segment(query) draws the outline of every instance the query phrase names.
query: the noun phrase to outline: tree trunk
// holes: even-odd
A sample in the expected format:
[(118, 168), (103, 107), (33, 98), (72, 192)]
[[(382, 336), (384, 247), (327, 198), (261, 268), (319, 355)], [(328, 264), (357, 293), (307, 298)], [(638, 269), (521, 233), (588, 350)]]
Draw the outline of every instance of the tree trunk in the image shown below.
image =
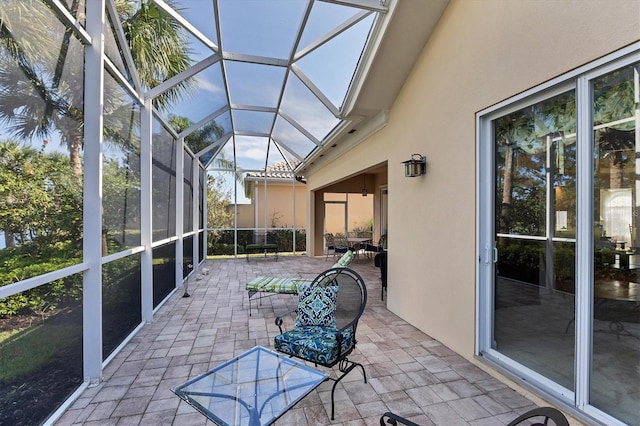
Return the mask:
[(82, 148), (82, 142), (83, 136), (81, 132), (77, 131), (72, 134), (68, 140), (68, 144), (70, 164), (73, 171), (76, 176), (81, 177), (83, 173), (83, 168), (81, 159), (80, 152)]
[(11, 247), (15, 247), (15, 240), (14, 235), (7, 232), (4, 232), (5, 247), (7, 248)]
[(617, 189), (622, 188), (623, 176), (624, 167), (624, 163), (621, 158), (620, 154), (616, 153), (612, 153), (610, 162), (610, 189)]
[(510, 217), (512, 198), (514, 163), (513, 161), (514, 153), (513, 147), (508, 147), (505, 152), (505, 162), (503, 180), (502, 200), (500, 209), (499, 228), (499, 233), (509, 233), (510, 221)]

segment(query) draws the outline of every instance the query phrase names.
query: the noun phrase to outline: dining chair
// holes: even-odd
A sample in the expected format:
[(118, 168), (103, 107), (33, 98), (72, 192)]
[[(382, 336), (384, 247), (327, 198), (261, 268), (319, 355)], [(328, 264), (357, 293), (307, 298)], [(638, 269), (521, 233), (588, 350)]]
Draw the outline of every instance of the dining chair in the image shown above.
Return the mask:
[(364, 250), (366, 255), (369, 257), (371, 254), (380, 252), (385, 251), (384, 245), (385, 247), (386, 243), (386, 234), (382, 234), (379, 239), (377, 245), (369, 244), (367, 244)]
[(348, 238), (342, 234), (339, 233), (334, 236), (335, 246), (336, 252), (342, 254), (349, 250), (350, 246), (348, 240)]
[(329, 254), (333, 254), (335, 258), (335, 244), (334, 235), (331, 233), (326, 233), (324, 234), (325, 244), (325, 256), (326, 254), (325, 260), (328, 259)]

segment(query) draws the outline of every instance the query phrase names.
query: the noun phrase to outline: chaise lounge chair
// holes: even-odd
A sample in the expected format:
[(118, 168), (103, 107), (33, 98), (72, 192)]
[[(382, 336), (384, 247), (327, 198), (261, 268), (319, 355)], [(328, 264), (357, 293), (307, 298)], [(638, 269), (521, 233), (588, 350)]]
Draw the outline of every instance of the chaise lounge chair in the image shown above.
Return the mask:
[[(246, 284), (244, 288), (248, 291), (249, 311), (251, 317), (251, 301), (252, 297), (258, 294), (262, 297), (265, 292), (268, 296), (278, 294), (298, 294), (298, 290), (299, 286), (305, 283), (310, 283), (314, 280), (297, 277), (272, 277), (260, 276), (255, 278)], [(352, 251), (345, 252), (331, 268), (343, 267), (347, 267), (351, 264), (354, 255)]]

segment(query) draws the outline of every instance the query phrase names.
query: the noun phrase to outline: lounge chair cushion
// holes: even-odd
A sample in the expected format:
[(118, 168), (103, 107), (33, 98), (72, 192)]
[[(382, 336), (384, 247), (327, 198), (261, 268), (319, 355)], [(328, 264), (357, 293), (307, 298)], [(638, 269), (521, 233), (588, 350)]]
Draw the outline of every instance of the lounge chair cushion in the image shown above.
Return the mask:
[[(338, 354), (338, 343), (337, 336), (338, 330), (334, 327), (308, 326), (300, 326), (275, 337), (275, 350), (299, 357), (314, 362), (322, 364), (330, 364), (337, 360)], [(353, 329), (349, 328), (342, 331), (342, 336), (341, 353), (344, 353), (350, 349), (354, 343)]]
[(312, 285), (308, 283), (304, 283), (298, 287), (299, 295), (299, 301), (295, 327), (308, 326), (313, 326), (336, 327), (335, 311), (338, 288), (337, 286), (330, 286)]
[(264, 292), (278, 293), (293, 294), (297, 294), (299, 285), (303, 283), (308, 283), (310, 282), (303, 279), (289, 278), (281, 278), (260, 276), (255, 278), (245, 285), (245, 289), (249, 291)]
[(278, 248), (278, 244), (248, 244), (244, 247), (248, 250), (268, 250), (266, 249), (274, 250)]
[(337, 267), (348, 267), (352, 261), (354, 256), (353, 251), (349, 250), (348, 251), (344, 253), (332, 267), (334, 268)]

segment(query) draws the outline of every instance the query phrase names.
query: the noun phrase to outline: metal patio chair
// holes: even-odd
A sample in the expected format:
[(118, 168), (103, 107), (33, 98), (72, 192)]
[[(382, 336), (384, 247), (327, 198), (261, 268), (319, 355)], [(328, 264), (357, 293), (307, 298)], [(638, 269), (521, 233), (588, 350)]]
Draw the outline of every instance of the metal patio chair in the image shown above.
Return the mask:
[(331, 233), (326, 233), (324, 234), (325, 244), (325, 259), (328, 259), (328, 257), (331, 253), (335, 258), (335, 246), (334, 235)]
[[(281, 334), (275, 337), (274, 347), (276, 351), (326, 367), (331, 368), (337, 365), (340, 374), (337, 379), (329, 377), (328, 380), (334, 380), (331, 395), (331, 419), (334, 420), (334, 394), (337, 383), (357, 366), (361, 368), (365, 383), (368, 383), (363, 365), (348, 359), (356, 345), (356, 331), (359, 320), (365, 309), (367, 298), (366, 286), (361, 276), (353, 270), (346, 268), (332, 268), (318, 275), (311, 283), (301, 285), (298, 289), (300, 297), (297, 309), (277, 317), (275, 322)], [(283, 329), (284, 317), (293, 313), (296, 312), (295, 325), (288, 332)]]
[(365, 254), (370, 257), (372, 253), (379, 253), (385, 251), (384, 247), (386, 243), (386, 234), (382, 234), (384, 235), (381, 235), (377, 244), (376, 245), (372, 244), (366, 244), (365, 249), (364, 247)]
[[(507, 426), (527, 425), (532, 426), (569, 426), (569, 422), (562, 412), (555, 408), (551, 407), (538, 407), (528, 411), (510, 422)], [(411, 426), (419, 426), (419, 425), (391, 412), (387, 412), (380, 417), (380, 425), (385, 426), (389, 425), (394, 426), (400, 425)], [(542, 423), (538, 421), (543, 421)]]

